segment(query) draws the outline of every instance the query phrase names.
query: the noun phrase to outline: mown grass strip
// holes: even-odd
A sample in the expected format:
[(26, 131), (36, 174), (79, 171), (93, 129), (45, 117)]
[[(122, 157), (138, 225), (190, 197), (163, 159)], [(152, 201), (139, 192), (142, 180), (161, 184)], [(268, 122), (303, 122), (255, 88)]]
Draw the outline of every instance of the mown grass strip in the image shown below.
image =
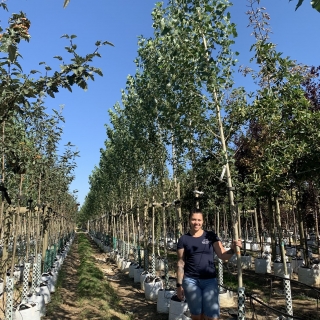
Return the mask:
[[(93, 256), (93, 250), (87, 236), (83, 234), (78, 234), (78, 250), (80, 261), (80, 265), (77, 274), (79, 280), (77, 288), (77, 295), (82, 304), (87, 303), (95, 307), (95, 315), (91, 314), (91, 318), (98, 317), (98, 313), (100, 313), (101, 319), (115, 319), (111, 315), (112, 311), (121, 312), (119, 299), (114, 289), (104, 278), (104, 274), (95, 264)], [(88, 310), (84, 316), (89, 317)], [(123, 319), (127, 319), (129, 318), (123, 314)]]

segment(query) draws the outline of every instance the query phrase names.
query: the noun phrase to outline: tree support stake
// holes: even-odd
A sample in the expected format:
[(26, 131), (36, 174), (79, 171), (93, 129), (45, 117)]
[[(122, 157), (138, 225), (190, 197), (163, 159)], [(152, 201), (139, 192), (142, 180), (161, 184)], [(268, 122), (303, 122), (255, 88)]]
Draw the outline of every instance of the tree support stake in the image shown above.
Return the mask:
[(6, 303), (5, 316), (5, 320), (13, 320), (13, 301), (14, 283), (14, 278), (12, 277), (7, 277), (6, 280)]
[(28, 283), (29, 279), (30, 263), (26, 263), (24, 264), (23, 279), (23, 285), (22, 298), (22, 302), (25, 303), (27, 302), (27, 297), (29, 292), (29, 287)]
[(238, 320), (245, 320), (245, 288), (243, 287), (239, 287), (238, 290)]
[(221, 259), (218, 259), (218, 264), (219, 262), (218, 269), (218, 277), (219, 289), (219, 293), (222, 293), (223, 291), (223, 263)]
[[(286, 313), (292, 316), (293, 314), (292, 300), (291, 291), (291, 287), (290, 282), (289, 275), (284, 275), (284, 277), (283, 281), (285, 294), (286, 304)], [(292, 319), (291, 317), (287, 317), (287, 319)]]

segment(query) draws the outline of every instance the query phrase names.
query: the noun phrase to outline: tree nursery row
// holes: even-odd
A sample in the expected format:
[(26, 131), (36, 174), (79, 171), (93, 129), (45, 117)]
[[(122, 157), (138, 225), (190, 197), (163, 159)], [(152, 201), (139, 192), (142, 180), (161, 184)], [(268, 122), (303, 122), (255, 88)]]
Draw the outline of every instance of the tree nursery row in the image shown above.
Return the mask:
[[(259, 1), (248, 1), (249, 26), (255, 41), (250, 49), (252, 54), (251, 65), (239, 68), (243, 76), (252, 77), (256, 89), (250, 92), (233, 81), (238, 52), (233, 52), (237, 31), (227, 8), (232, 4), (227, 1), (169, 1), (168, 7), (158, 3), (152, 13), (154, 33), (152, 38), (139, 37), (136, 75), (128, 76), (126, 87), (122, 92), (121, 102), (116, 103), (110, 113), (111, 124), (106, 126), (105, 148), (101, 150), (100, 162), (90, 177), (90, 190), (78, 216), (78, 223), (84, 226), (90, 220), (89, 231), (103, 236), (100, 241), (118, 251), (122, 259), (128, 258), (126, 249), (117, 247), (110, 239), (121, 239), (122, 246), (132, 244), (138, 249), (141, 236), (144, 250), (150, 240), (159, 246), (160, 240), (172, 245), (188, 228), (188, 214), (197, 207), (204, 213), (206, 229), (214, 229), (227, 245), (232, 239), (243, 239), (243, 252), (236, 255), (239, 301), (245, 301), (242, 268), (251, 268), (252, 257), (247, 257), (247, 251), (251, 250), (257, 254), (254, 266), (266, 273), (283, 274), (283, 288), (286, 298), (285, 310), (287, 315), (293, 315), (290, 281), (291, 272), (296, 272), (300, 282), (313, 287), (319, 286), (319, 267), (318, 263), (319, 245), (319, 129), (319, 68), (298, 63), (283, 55), (271, 41), (270, 17), (264, 8), (259, 8)], [(244, 319), (244, 308), (238, 307), (238, 319)], [(158, 255), (167, 260), (166, 253), (158, 249)], [(156, 258), (153, 251), (151, 261)], [(107, 235), (110, 242), (104, 242)]]

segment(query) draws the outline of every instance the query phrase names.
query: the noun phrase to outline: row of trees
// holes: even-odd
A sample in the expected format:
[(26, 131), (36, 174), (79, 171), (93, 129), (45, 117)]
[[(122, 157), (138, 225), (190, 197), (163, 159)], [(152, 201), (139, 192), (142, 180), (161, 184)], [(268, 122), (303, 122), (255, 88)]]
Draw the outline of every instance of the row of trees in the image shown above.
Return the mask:
[[(31, 23), (24, 12), (18, 14), (12, 14), (6, 27), (0, 28), (0, 181), (0, 189), (2, 196), (0, 200), (0, 232), (3, 274), (7, 271), (8, 265), (12, 266), (11, 275), (16, 262), (15, 257), (15, 249), (20, 246), (30, 248), (30, 243), (40, 243), (40, 248), (46, 232), (50, 231), (50, 235), (56, 238), (51, 240), (51, 245), (70, 229), (75, 222), (75, 217), (78, 210), (76, 191), (70, 192), (69, 187), (74, 178), (73, 171), (76, 165), (75, 161), (78, 153), (70, 142), (61, 150), (60, 142), (63, 122), (62, 110), (47, 110), (45, 102), (48, 97), (54, 97), (62, 88), (71, 91), (75, 84), (86, 90), (88, 80), (94, 80), (95, 75), (102, 75), (101, 70), (92, 66), (92, 62), (96, 57), (100, 57), (99, 48), (104, 45), (111, 43), (97, 41), (92, 53), (82, 56), (77, 53), (77, 45), (74, 43), (76, 36), (63, 35), (69, 43), (65, 48), (69, 55), (69, 61), (61, 56), (55, 56), (56, 60), (61, 62), (60, 70), (54, 70), (44, 62), (39, 62), (40, 70), (34, 70), (24, 73), (21, 63), (22, 58), (19, 48), (21, 42), (30, 40), (29, 28)], [(48, 238), (42, 246), (45, 253), (48, 246)], [(8, 10), (6, 3), (2, 1), (0, 5), (4, 10)]]
[(98, 167), (94, 169), (90, 179), (90, 191), (80, 212), (79, 223), (108, 214), (117, 215), (130, 212), (134, 214), (147, 203), (173, 203), (177, 215), (173, 217), (180, 234), (182, 230), (182, 220), (187, 216), (180, 214), (199, 206), (208, 215), (218, 211), (231, 208), (228, 218), (234, 224), (238, 217), (234, 214), (232, 201), (234, 194), (239, 214), (255, 207), (260, 218), (260, 232), (265, 229), (280, 237), (288, 219), (299, 222), (300, 239), (305, 238), (306, 217), (311, 209), (311, 226), (318, 213), (319, 167), (319, 133), (317, 127), (319, 120), (319, 68), (302, 65), (281, 54), (269, 38), (270, 31), (269, 16), (264, 8), (258, 8), (258, 1), (249, 0), (248, 18), (256, 41), (250, 49), (252, 53), (252, 65), (241, 69), (244, 76), (253, 78), (257, 89), (253, 92), (247, 92), (232, 81), (237, 64), (237, 53), (232, 50), (237, 34), (236, 26), (232, 21), (228, 8), (231, 2), (218, 0), (171, 0), (166, 7), (159, 2), (152, 13), (154, 36), (148, 39), (140, 37), (138, 42), (137, 71), (134, 76), (128, 76), (126, 88), (122, 93), (121, 103), (117, 103), (110, 112), (111, 126), (106, 126), (107, 136)]

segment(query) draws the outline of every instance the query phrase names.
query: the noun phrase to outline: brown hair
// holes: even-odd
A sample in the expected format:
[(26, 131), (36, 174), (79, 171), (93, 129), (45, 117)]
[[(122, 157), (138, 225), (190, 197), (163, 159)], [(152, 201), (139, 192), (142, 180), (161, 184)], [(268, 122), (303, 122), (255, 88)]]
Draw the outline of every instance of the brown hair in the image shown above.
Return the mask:
[(193, 214), (202, 214), (203, 217), (203, 214), (201, 210), (199, 209), (194, 209), (196, 210), (192, 210), (189, 215), (189, 220), (190, 220)]

